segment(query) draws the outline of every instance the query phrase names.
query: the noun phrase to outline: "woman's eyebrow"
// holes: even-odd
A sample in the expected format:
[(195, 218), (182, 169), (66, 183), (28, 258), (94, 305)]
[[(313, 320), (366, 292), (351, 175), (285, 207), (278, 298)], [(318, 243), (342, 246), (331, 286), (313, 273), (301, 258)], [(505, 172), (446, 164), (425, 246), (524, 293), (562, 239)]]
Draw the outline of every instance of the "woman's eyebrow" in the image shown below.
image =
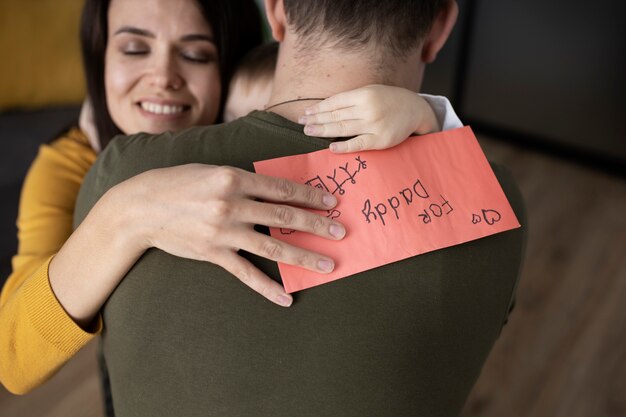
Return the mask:
[(122, 33), (128, 33), (143, 36), (154, 38), (156, 37), (153, 33), (147, 30), (129, 26), (123, 26), (115, 32), (115, 35)]
[(215, 43), (215, 41), (212, 36), (211, 36), (204, 34), (189, 34), (181, 37), (181, 41), (206, 41), (211, 43)]
[[(147, 30), (135, 27), (129, 26), (123, 26), (115, 32), (115, 35), (122, 33), (128, 33), (148, 37), (152, 38), (156, 38), (155, 34)], [(181, 37), (181, 41), (187, 42), (196, 41), (206, 41), (215, 44), (215, 40), (212, 36), (205, 34), (188, 34)]]

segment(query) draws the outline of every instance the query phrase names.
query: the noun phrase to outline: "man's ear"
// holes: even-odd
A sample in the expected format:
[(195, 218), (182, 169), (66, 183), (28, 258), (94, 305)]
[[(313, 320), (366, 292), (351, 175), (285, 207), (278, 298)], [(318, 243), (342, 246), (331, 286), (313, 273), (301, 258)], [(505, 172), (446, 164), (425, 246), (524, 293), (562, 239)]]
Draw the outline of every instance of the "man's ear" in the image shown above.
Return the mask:
[(284, 38), (286, 27), (286, 20), (283, 2), (283, 0), (265, 0), (265, 6), (267, 18), (271, 29), (273, 38), (278, 42), (282, 42)]
[(437, 15), (430, 30), (426, 36), (423, 44), (422, 53), (422, 60), (427, 63), (431, 63), (436, 60), (437, 55), (447, 40), (456, 22), (458, 15), (458, 6), (456, 0), (450, 0), (445, 2), (445, 4)]

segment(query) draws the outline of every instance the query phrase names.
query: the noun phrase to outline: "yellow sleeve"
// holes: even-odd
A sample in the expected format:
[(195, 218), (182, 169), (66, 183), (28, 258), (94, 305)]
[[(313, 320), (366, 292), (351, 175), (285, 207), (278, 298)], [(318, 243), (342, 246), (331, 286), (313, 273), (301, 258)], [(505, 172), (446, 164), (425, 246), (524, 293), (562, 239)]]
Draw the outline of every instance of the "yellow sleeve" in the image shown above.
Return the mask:
[(54, 295), (48, 279), (48, 267), (53, 255), (59, 250), (72, 232), (72, 221), (75, 203), (81, 183), (96, 157), (85, 136), (78, 129), (74, 129), (48, 145), (42, 145), (27, 175), (22, 189), (18, 219), (18, 254), (12, 258), (13, 271), (7, 280), (0, 295), (0, 381), (11, 393), (22, 394), (28, 392), (48, 379), (68, 360), (101, 330), (101, 318), (92, 332), (84, 331), (67, 314)]

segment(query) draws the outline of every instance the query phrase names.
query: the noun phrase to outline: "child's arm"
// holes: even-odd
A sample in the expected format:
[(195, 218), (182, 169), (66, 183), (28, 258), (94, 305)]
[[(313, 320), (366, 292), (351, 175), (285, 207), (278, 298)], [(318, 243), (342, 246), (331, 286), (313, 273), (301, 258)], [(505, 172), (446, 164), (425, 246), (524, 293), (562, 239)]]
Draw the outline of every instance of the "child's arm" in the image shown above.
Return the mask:
[(430, 96), (422, 96), (404, 88), (380, 85), (370, 85), (333, 96), (307, 109), (306, 114), (299, 119), (300, 123), (305, 124), (305, 134), (322, 137), (342, 137), (357, 136), (349, 140), (335, 142), (330, 145), (330, 150), (339, 153), (376, 149), (384, 149), (397, 145), (413, 134), (424, 134), (462, 125), (446, 99), (442, 97)]

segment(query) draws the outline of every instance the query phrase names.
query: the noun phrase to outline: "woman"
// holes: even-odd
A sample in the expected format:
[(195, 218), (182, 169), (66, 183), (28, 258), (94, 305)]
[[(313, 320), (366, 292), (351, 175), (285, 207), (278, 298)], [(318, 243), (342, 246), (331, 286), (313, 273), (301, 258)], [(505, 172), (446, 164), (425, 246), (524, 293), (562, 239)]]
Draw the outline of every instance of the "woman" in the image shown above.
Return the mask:
[[(75, 128), (42, 149), (33, 164), (24, 185), (18, 221), (20, 248), (13, 260), (13, 272), (3, 289), (0, 301), (0, 381), (13, 393), (25, 393), (44, 382), (101, 330), (101, 323), (97, 312), (115, 286), (112, 282), (98, 286), (93, 274), (83, 273), (82, 282), (91, 287), (85, 290), (98, 294), (85, 315), (78, 314), (66, 294), (81, 290), (67, 285), (68, 264), (81, 263), (82, 254), (66, 242), (72, 235), (72, 218), (74, 202), (84, 175), (96, 159), (96, 150), (105, 147), (114, 134), (144, 131), (158, 133), (168, 130), (180, 130), (194, 125), (215, 123), (220, 117), (228, 82), (238, 60), (250, 49), (261, 42), (260, 16), (253, 0), (194, 1), (142, 0), (87, 0), (82, 18), (81, 35), (88, 90), (93, 105), (97, 135), (102, 140), (92, 148), (82, 130)], [(113, 226), (107, 219), (115, 214), (102, 210), (94, 214), (92, 225), (101, 224), (100, 229), (83, 230), (84, 242), (95, 242), (98, 230)], [(133, 193), (133, 186), (118, 192), (121, 201), (132, 206), (127, 197)], [(118, 268), (115, 272), (118, 282), (124, 274)], [(107, 256), (93, 250), (90, 257)], [(107, 260), (115, 265), (115, 258)]]

